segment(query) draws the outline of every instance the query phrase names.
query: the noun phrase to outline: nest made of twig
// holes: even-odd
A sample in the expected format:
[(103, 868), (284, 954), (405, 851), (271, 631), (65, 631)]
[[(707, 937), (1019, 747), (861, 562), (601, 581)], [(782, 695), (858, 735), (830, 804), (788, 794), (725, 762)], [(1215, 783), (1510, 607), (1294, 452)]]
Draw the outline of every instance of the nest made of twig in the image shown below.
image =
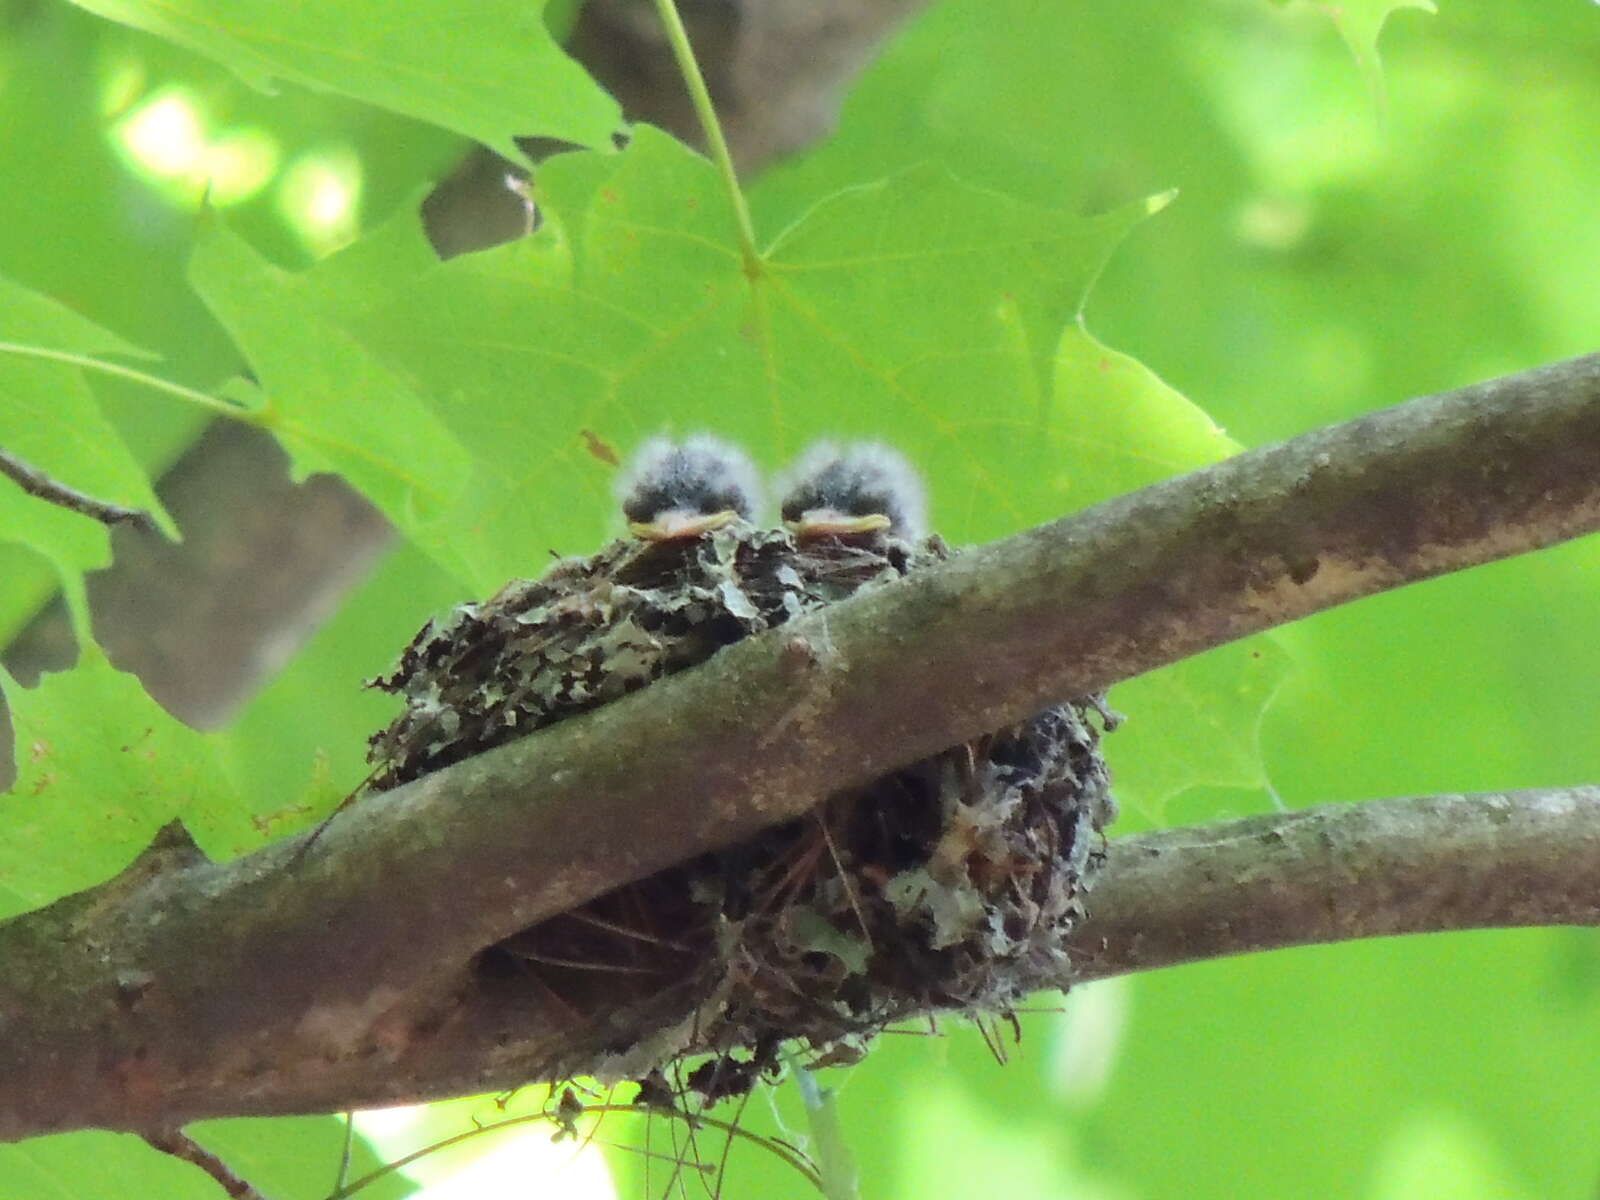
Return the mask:
[[(531, 1002), (569, 1016), (573, 1033), (539, 1068), (549, 1078), (580, 1072), (632, 1078), (696, 1055), (712, 1056), (685, 1076), (685, 1086), (708, 1100), (747, 1089), (784, 1046), (800, 1044), (824, 1062), (852, 1057), (889, 1022), (927, 1011), (1007, 1012), (1021, 995), (1069, 977), (1064, 946), (1097, 863), (1101, 831), (1115, 813), (1094, 722), (1105, 710), (1094, 697), (1072, 701), (821, 802), (811, 813), (737, 846), (658, 873), (540, 923), (483, 953), (478, 968), (487, 986), (525, 990)], [(712, 656), (719, 648), (869, 587), (891, 583), (951, 553), (936, 538), (915, 546), (892, 537), (796, 539), (739, 522), (699, 538), (655, 543), (616, 542), (587, 559), (562, 560), (541, 580), (513, 582), (487, 603), (464, 605), (418, 633), (393, 673), (373, 683), (406, 698), (401, 716), (371, 739), (374, 788), (388, 788), (603, 703)]]

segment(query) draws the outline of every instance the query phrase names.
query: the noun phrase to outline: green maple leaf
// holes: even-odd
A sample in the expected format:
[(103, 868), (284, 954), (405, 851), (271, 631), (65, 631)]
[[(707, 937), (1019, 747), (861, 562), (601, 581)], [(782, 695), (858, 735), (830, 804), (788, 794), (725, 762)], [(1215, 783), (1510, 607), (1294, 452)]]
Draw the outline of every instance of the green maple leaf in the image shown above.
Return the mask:
[(544, 23), (545, 0), (479, 0), (468, 7), (441, 0), (388, 0), (379, 7), (357, 0), (318, 0), (314, 3), (282, 3), (270, 0), (74, 0), (91, 12), (156, 34), (222, 62), (246, 80), (268, 91), (276, 79), (339, 94), (457, 131), (515, 160), (521, 157), (516, 135), (538, 134), (590, 146), (606, 146), (621, 124), (618, 106), (559, 48)]
[(403, 375), (383, 363), (343, 329), (331, 313), (332, 301), (303, 278), (273, 266), (218, 222), (209, 222), (199, 235), (189, 271), (194, 286), (252, 363), (262, 388), (238, 384), (232, 389), (248, 407), (250, 420), (276, 435), (290, 456), (297, 478), (316, 472), (338, 472), (449, 567), (456, 563), (447, 530), (435, 530), (434, 520), (464, 483), (467, 455)]
[(18, 777), (10, 791), (0, 796), (0, 919), (110, 879), (150, 843), (157, 831), (178, 817), (213, 857), (226, 857), (257, 841), (215, 756), (210, 738), (183, 725), (155, 704), (134, 676), (115, 670), (92, 643), (83, 648), (78, 665), (70, 671), (47, 673), (36, 688), (22, 688), (1, 671), (0, 682), (14, 729)]

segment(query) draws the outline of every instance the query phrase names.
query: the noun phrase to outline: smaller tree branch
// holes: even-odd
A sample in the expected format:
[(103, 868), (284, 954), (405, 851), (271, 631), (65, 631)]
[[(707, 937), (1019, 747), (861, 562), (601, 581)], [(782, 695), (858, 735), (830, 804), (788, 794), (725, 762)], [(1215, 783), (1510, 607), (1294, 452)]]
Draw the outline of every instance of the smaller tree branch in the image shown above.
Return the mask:
[(1076, 982), (1237, 954), (1378, 936), (1484, 928), (1600, 924), (1600, 786), (1563, 789), (1424, 797), (1318, 807), (1112, 840), (1106, 866), (1092, 894), (1089, 916), (1072, 934)]
[(27, 493), (35, 497), (111, 526), (127, 524), (146, 530), (154, 530), (156, 526), (150, 513), (142, 509), (128, 508), (96, 499), (52, 478), (48, 475), (6, 451), (0, 448), (0, 473), (10, 478)]
[(166, 1130), (157, 1132), (147, 1132), (142, 1135), (145, 1142), (154, 1149), (194, 1165), (214, 1179), (226, 1195), (236, 1200), (265, 1200), (264, 1195), (246, 1180), (236, 1175), (221, 1158), (207, 1150), (180, 1130)]

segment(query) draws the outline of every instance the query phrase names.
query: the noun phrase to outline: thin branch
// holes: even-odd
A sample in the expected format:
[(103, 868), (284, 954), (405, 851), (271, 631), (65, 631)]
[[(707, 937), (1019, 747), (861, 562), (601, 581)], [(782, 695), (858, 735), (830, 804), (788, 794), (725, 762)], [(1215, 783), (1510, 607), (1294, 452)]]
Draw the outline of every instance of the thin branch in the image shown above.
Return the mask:
[(196, 1166), (214, 1179), (228, 1196), (238, 1200), (265, 1200), (263, 1194), (247, 1181), (236, 1175), (223, 1160), (201, 1146), (186, 1134), (177, 1129), (157, 1132), (144, 1132), (143, 1139), (154, 1149)]
[[(209, 1115), (326, 1111), (519, 1085), (594, 1030), (625, 1041), (627, 1013), (573, 1013), (483, 989), (470, 967), (480, 949), (609, 889), (806, 811), (819, 797), (1025, 717), (1062, 696), (1084, 694), (1216, 645), (1374, 592), (1553, 543), (1600, 527), (1600, 355), (1414, 402), (1246, 455), (976, 550), (724, 650), (709, 662), (605, 707), (360, 803), (333, 823), (293, 872), (297, 839), (215, 866), (170, 833), (115, 881), (0, 926), (0, 1138), (89, 1125), (122, 1128), (171, 1125)], [(1252, 876), (1231, 858), (1209, 898), (1235, 929), (1205, 946), (1191, 930), (1158, 954), (1152, 926), (1118, 927), (1120, 849), (1096, 897), (1085, 975), (1112, 973), (1145, 953), (1150, 963), (1364, 931), (1357, 923), (1313, 925), (1314, 907), (1284, 910), (1308, 930), (1258, 931), (1225, 904)], [(1556, 887), (1545, 908), (1506, 908), (1506, 920), (1591, 921), (1592, 895)], [(1472, 846), (1484, 878), (1521, 861), (1507, 832)], [(1575, 835), (1545, 848), (1592, 869), (1594, 846)], [(1574, 799), (1569, 833), (1600, 828), (1600, 813)], [(1203, 926), (1202, 910), (1174, 901), (1172, 912)], [(1538, 809), (1530, 832), (1560, 816)]]
[(157, 526), (147, 510), (130, 508), (98, 500), (52, 478), (43, 472), (0, 448), (0, 473), (10, 478), (25, 492), (35, 497), (91, 518), (107, 525), (128, 524), (152, 532)]

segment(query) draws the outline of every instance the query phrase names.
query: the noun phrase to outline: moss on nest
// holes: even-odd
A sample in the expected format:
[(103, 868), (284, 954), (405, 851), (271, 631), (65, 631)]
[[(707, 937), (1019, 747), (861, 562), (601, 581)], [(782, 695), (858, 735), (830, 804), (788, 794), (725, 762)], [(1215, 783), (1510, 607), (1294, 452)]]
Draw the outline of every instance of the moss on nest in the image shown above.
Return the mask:
[[(849, 1059), (889, 1022), (931, 1010), (1005, 1013), (1021, 995), (1069, 976), (1064, 946), (1098, 861), (1102, 829), (1115, 813), (1093, 718), (1106, 710), (1092, 697), (1071, 701), (821, 802), (811, 813), (734, 847), (667, 870), (540, 923), (482, 954), (480, 985), (511, 990), (569, 1017), (574, 1035), (539, 1067), (548, 1078), (582, 1070), (636, 1078), (692, 1056), (711, 1056), (684, 1076), (684, 1087), (708, 1100), (745, 1091), (785, 1045), (802, 1044), (827, 1062)], [(386, 789), (615, 698), (710, 657), (718, 649), (868, 587), (883, 586), (951, 553), (935, 538), (915, 546), (889, 536), (805, 541), (738, 522), (693, 540), (614, 543), (590, 558), (561, 561), (539, 581), (515, 581), (486, 603), (464, 605), (418, 633), (393, 673), (372, 683), (406, 698), (404, 712), (371, 739), (372, 787)]]

